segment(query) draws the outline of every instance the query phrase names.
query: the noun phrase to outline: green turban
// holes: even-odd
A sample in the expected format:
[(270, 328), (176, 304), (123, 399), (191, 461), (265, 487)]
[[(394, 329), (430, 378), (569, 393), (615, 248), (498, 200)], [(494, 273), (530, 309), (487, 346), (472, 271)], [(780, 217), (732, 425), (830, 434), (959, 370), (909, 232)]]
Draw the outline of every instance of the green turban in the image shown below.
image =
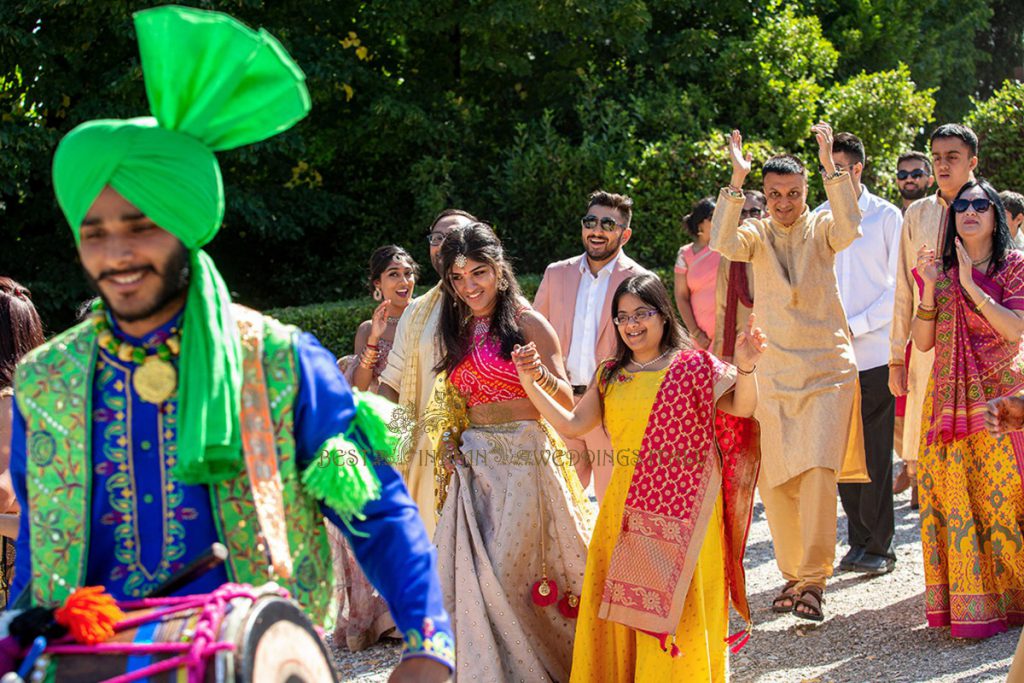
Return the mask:
[(81, 223), (100, 192), (109, 185), (163, 229), (175, 235), (191, 252), (191, 277), (183, 321), (179, 377), (180, 421), (177, 476), (186, 483), (214, 483), (235, 475), (242, 469), (239, 421), (241, 376), (241, 346), (230, 308), (230, 295), (211, 258), (200, 249), (219, 232), (225, 205), (221, 173), (214, 152), (260, 141), (288, 129), (307, 114), (311, 104), (302, 71), (274, 38), (264, 31), (253, 31), (226, 14), (166, 5), (134, 14), (146, 90), (152, 116), (123, 120), (95, 120), (79, 125), (62, 139), (54, 156), (53, 179), (58, 202), (78, 243)]

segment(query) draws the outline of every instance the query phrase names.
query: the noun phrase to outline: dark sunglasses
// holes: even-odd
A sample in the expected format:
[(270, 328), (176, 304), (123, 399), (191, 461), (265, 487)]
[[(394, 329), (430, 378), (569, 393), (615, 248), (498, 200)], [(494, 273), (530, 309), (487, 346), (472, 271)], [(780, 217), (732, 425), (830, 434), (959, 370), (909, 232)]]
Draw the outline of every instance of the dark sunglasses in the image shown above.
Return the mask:
[(599, 218), (591, 213), (581, 218), (581, 224), (584, 229), (593, 230), (599, 226), (604, 231), (611, 232), (619, 228), (625, 229), (625, 226), (617, 224), (613, 218), (607, 216)]
[(957, 213), (965, 213), (969, 208), (973, 208), (976, 213), (984, 213), (988, 211), (992, 204), (990, 200), (986, 198), (977, 198), (972, 200), (962, 199), (955, 200), (951, 205), (952, 209)]
[(919, 179), (929, 175), (927, 171), (920, 169), (915, 169), (911, 171), (899, 170), (896, 175), (898, 180), (902, 181), (908, 178)]

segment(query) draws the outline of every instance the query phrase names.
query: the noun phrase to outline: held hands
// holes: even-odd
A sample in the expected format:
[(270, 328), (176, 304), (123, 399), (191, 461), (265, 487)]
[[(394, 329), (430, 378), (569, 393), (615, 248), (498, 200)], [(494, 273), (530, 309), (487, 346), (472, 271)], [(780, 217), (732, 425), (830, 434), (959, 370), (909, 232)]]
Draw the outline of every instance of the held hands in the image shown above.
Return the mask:
[(987, 403), (985, 419), (987, 431), (995, 437), (1011, 431), (1018, 431), (1024, 429), (1024, 398), (1013, 396), (1008, 396), (991, 400)]
[[(939, 271), (934, 249), (925, 244), (919, 248), (916, 267), (919, 274), (928, 286), (933, 286), (937, 280)], [(968, 257), (968, 264), (970, 262)]]
[(386, 329), (390, 300), (385, 300), (375, 308), (371, 320), (371, 326), (368, 341), (372, 344), (376, 344), (383, 335)]
[(751, 171), (752, 165), (752, 154), (748, 153), (744, 154), (742, 136), (739, 130), (733, 130), (729, 138), (729, 153), (732, 166), (732, 175), (731, 186), (738, 190), (742, 187), (744, 181)]
[(542, 361), (533, 341), (524, 345), (515, 345), (512, 352), (511, 357), (515, 365), (521, 383), (525, 385), (533, 382), (541, 378), (542, 374)]
[(741, 333), (736, 341), (734, 356), (734, 365), (745, 374), (751, 372), (754, 368), (767, 348), (767, 337), (759, 327), (755, 327), (756, 317), (752, 312), (748, 319), (746, 330)]
[(832, 155), (833, 133), (831, 126), (825, 122), (820, 122), (811, 127), (811, 132), (815, 135), (819, 148), (819, 161), (824, 168), (827, 174), (832, 174), (836, 170)]

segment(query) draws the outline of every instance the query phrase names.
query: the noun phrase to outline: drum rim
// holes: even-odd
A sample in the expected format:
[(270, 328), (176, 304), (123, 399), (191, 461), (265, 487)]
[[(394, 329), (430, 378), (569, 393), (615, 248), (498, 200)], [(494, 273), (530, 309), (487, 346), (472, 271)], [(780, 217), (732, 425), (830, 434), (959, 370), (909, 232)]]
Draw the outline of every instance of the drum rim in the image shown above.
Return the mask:
[[(237, 683), (250, 683), (253, 679), (256, 650), (260, 637), (273, 625), (285, 617), (290, 621), (303, 628), (315, 641), (331, 672), (332, 679), (331, 683), (341, 683), (334, 659), (326, 644), (317, 632), (312, 622), (301, 608), (291, 600), (277, 596), (269, 596), (256, 601), (247, 615), (238, 637), (238, 646), (236, 650), (235, 673)], [(244, 646), (251, 643), (251, 647)]]

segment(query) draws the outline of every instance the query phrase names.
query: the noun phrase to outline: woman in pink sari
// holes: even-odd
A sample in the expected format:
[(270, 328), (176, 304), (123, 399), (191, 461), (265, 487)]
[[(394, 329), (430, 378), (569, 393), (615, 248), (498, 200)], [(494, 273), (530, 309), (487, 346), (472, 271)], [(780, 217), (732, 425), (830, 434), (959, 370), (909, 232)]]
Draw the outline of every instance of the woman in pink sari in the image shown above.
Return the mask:
[(986, 401), (1024, 389), (1024, 370), (1019, 347), (1024, 328), (1024, 255), (1012, 248), (1002, 205), (996, 191), (984, 180), (966, 184), (951, 204), (941, 260), (926, 246), (920, 249), (917, 270), (924, 284), (921, 303), (911, 329), (915, 346), (924, 351), (935, 348), (934, 374), (924, 408), (924, 423), (929, 426), (922, 437), (918, 474), (926, 589), (926, 610), (929, 627), (951, 626), (952, 637), (985, 638), (1024, 623), (1024, 493), (1019, 466), (1024, 460), (1024, 433), (996, 437), (985, 431)]
[(697, 202), (683, 220), (683, 226), (692, 238), (693, 242), (680, 248), (675, 266), (675, 282), (674, 291), (676, 304), (683, 322), (691, 337), (701, 349), (710, 349), (715, 330), (716, 314), (716, 288), (718, 267), (722, 256), (710, 249), (711, 218), (715, 207), (714, 198), (706, 197)]

